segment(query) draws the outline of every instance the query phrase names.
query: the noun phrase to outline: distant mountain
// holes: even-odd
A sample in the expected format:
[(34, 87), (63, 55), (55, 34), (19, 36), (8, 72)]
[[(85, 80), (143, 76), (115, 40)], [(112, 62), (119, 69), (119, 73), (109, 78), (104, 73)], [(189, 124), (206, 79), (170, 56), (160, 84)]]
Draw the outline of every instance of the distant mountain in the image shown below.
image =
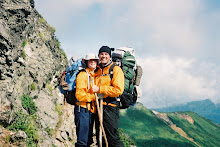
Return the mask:
[(186, 111), (192, 111), (200, 115), (201, 116), (206, 117), (206, 118), (211, 120), (216, 123), (220, 124), (220, 104), (214, 104), (210, 99), (206, 99), (206, 100), (199, 101), (195, 101), (189, 102), (185, 104), (174, 106), (163, 108), (152, 109), (161, 112), (169, 112)]
[(202, 117), (193, 112), (183, 112), (165, 113), (161, 113), (156, 111), (152, 111), (144, 107), (141, 103), (137, 103), (134, 107), (128, 108), (130, 109), (120, 111), (120, 128), (124, 130), (129, 137), (135, 142), (134, 144), (139, 147), (162, 147), (166, 146), (173, 147), (185, 147), (206, 146), (220, 146), (220, 126), (214, 123), (209, 120)]

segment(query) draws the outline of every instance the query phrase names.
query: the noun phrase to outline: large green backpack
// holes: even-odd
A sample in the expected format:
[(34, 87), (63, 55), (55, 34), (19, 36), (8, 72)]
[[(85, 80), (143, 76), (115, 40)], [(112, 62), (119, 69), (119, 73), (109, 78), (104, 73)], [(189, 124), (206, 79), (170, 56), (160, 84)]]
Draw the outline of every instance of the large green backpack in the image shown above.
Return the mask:
[(113, 76), (113, 68), (116, 66), (120, 66), (124, 74), (125, 79), (124, 80), (124, 90), (123, 94), (119, 97), (120, 99), (120, 104), (121, 102), (120, 108), (124, 109), (130, 107), (128, 106), (133, 105), (136, 103), (137, 99), (137, 95), (135, 92), (134, 87), (136, 79), (136, 61), (134, 56), (128, 51), (123, 51), (123, 52), (120, 50), (115, 49), (117, 50), (112, 54), (112, 59), (115, 64), (114, 64), (110, 67), (109, 72), (111, 79)]

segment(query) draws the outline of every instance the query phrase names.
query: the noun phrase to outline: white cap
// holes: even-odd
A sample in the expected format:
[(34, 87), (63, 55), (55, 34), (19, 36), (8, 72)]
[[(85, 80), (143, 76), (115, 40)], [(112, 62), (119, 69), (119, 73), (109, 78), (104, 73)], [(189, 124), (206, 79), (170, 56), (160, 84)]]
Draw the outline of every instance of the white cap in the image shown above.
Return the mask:
[(94, 53), (89, 53), (84, 57), (86, 58), (82, 59), (84, 63), (85, 60), (91, 60), (92, 59), (97, 60), (98, 63), (99, 59)]

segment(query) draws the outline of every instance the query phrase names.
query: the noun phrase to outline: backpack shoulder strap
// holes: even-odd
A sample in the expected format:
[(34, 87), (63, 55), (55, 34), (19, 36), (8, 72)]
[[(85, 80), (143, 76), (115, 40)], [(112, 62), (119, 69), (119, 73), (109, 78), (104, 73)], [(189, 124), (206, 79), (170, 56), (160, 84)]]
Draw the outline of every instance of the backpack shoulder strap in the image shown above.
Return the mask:
[(110, 78), (112, 79), (113, 77), (113, 68), (117, 65), (113, 64), (112, 64), (109, 69)]
[(87, 82), (88, 80), (88, 89), (90, 89), (90, 73), (89, 73), (85, 70), (87, 74), (88, 78)]
[(77, 75), (82, 71), (86, 72), (88, 77), (88, 89), (90, 89), (90, 74), (85, 70), (87, 69), (83, 68), (79, 70), (77, 74)]

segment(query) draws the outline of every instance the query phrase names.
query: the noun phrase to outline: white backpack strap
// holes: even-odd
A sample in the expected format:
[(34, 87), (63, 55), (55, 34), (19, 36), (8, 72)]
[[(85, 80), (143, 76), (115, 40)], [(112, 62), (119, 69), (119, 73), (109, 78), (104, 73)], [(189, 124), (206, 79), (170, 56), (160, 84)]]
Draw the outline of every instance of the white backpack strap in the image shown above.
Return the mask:
[(87, 72), (85, 68), (81, 67), (79, 67), (79, 72), (84, 71), (87, 73), (88, 81), (88, 91), (90, 88), (90, 73)]
[(88, 91), (90, 88), (90, 73), (89, 73), (85, 70), (87, 74), (88, 78)]

